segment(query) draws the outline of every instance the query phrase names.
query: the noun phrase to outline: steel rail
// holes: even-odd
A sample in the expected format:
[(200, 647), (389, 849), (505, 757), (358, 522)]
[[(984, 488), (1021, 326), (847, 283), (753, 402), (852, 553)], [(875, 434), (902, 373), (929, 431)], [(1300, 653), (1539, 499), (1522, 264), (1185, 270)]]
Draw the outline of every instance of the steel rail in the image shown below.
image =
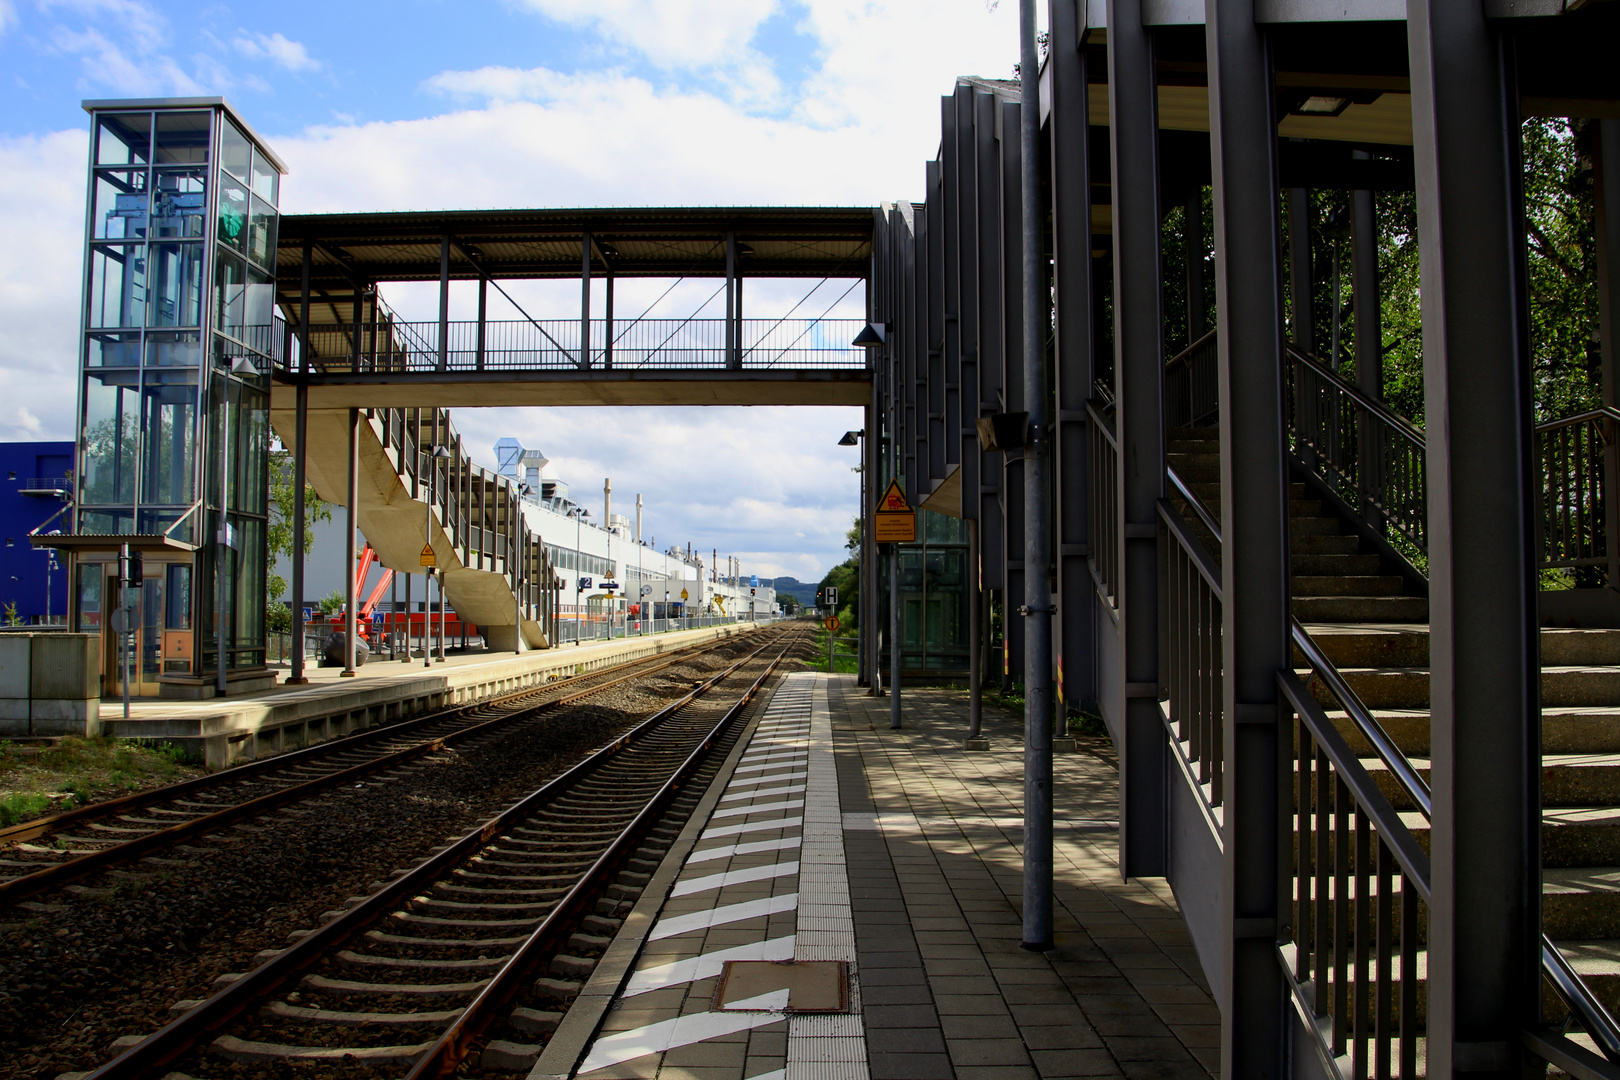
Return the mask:
[(789, 642), (698, 744), (641, 811), (613, 841), (581, 879), (573, 887), (408, 1073), (405, 1080), (439, 1080), (452, 1074), (471, 1053), (479, 1037), (506, 1013), (537, 965), (563, 935), (567, 934), (586, 906), (663, 813), (676, 794), (709, 757), (717, 743), (751, 701), (798, 638)]
[[(0, 883), (0, 903), (14, 903), (101, 870), (303, 800), (322, 791), (407, 762), (503, 726), (562, 707), (690, 659), (689, 653), (717, 650), (720, 644), (707, 643), (680, 651), (649, 667), (645, 658), (623, 665), (637, 668), (608, 681), (592, 685), (374, 757), (361, 763), (103, 848)], [(71, 814), (76, 822), (100, 816), (114, 816), (133, 807), (120, 799), (48, 819), (58, 826)], [(256, 770), (254, 775), (300, 762), (312, 749), (337, 753), (338, 744), (353, 745), (346, 739), (266, 760), (277, 768)], [(216, 778), (204, 777), (152, 791), (164, 797), (146, 800), (142, 805), (164, 802), (198, 789), (184, 786)], [(507, 703), (556, 688), (559, 682), (518, 692), (496, 701)], [(226, 779), (242, 779), (240, 768), (214, 775)], [(400, 725), (394, 725), (369, 734), (380, 736), (397, 732)], [(602, 672), (570, 677), (569, 682), (601, 676)], [(438, 714), (409, 722), (414, 726), (446, 715)], [(90, 810), (103, 810), (101, 815), (81, 814)], [(470, 708), (489, 707), (489, 701)]]
[(206, 1037), (315, 964), (371, 924), (387, 917), (402, 901), (419, 894), (434, 881), (500, 835), (504, 829), (526, 819), (637, 742), (770, 645), (765, 645), (699, 685), (680, 699), (657, 712), (456, 841), (424, 859), (408, 873), (390, 881), (367, 898), (297, 941), (122, 1053), (86, 1075), (85, 1080), (130, 1080), (155, 1074)]

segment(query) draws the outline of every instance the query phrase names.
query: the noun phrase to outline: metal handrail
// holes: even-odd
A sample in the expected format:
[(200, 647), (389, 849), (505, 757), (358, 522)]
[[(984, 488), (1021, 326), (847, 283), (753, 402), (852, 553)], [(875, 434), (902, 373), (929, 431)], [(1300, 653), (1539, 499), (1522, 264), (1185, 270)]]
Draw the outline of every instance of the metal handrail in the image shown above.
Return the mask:
[[(1427, 820), (1432, 818), (1432, 793), (1428, 785), (1297, 618), (1290, 616), (1290, 636), (1312, 669), (1340, 703), (1362, 737), (1367, 739), (1393, 776)], [(1620, 1065), (1620, 1025), (1580, 977), (1549, 937), (1542, 933), (1542, 970), (1555, 992), (1609, 1061)], [(1195, 512), (1219, 543), (1221, 530), (1174, 469), (1166, 467), (1166, 479)], [(1620, 420), (1620, 411), (1607, 408), (1567, 420), (1571, 422), (1597, 415), (1609, 415)], [(1280, 671), (1279, 678), (1293, 673)]]
[(1221, 543), (1221, 530), (1219, 524), (1185, 482), (1173, 468), (1166, 466), (1166, 478), (1177, 494), (1189, 504), (1204, 525), (1213, 535), (1217, 543)]
[(1165, 366), (1166, 370), (1190, 362), (1195, 352), (1202, 349), (1211, 340), (1217, 337), (1217, 329), (1210, 329), (1206, 333), (1187, 345), (1183, 350), (1166, 361)]
[(1605, 406), (1595, 409), (1539, 424), (1534, 427), (1536, 434), (1597, 419), (1606, 418), (1620, 422), (1620, 409), (1613, 406)]
[(1426, 439), (1424, 433), (1404, 417), (1390, 409), (1386, 404), (1368, 396), (1316, 358), (1290, 344), (1285, 346), (1289, 355), (1321, 377), (1333, 383), (1338, 390), (1353, 400), (1358, 406), (1373, 414), (1417, 445), (1426, 449)]

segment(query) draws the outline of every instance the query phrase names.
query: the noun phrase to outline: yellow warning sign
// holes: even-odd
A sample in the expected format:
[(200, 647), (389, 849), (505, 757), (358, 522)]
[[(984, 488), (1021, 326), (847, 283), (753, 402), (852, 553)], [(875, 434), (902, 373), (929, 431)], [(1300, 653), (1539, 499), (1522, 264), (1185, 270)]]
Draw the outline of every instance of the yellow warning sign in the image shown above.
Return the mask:
[(685, 601), (689, 599), (689, 595), (688, 590), (682, 588), (680, 595), (682, 600)]
[(874, 541), (878, 543), (911, 543), (915, 541), (915, 514), (897, 480), (891, 480), (875, 508), (874, 521)]
[(436, 565), (436, 558), (433, 549), (429, 543), (422, 548), (420, 555), (420, 560), (419, 564), (424, 567), (432, 567)]

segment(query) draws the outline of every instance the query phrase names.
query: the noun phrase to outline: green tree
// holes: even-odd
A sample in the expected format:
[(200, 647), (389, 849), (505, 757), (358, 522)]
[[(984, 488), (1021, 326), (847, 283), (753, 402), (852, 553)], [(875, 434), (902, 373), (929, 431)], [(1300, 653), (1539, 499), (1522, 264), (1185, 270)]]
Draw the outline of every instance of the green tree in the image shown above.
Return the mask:
[[(291, 453), (284, 450), (271, 452), (268, 463), (269, 485), (267, 540), (271, 565), (278, 559), (292, 559), (294, 552), (294, 524), (295, 505), (294, 464)], [(287, 586), (286, 578), (272, 572), (266, 578), (267, 630), (282, 632), (291, 628), (291, 610), (279, 601)], [(314, 547), (314, 523), (333, 520), (330, 506), (319, 497), (314, 487), (305, 483), (304, 554), (306, 558)], [(303, 597), (291, 597), (294, 605), (302, 603)]]

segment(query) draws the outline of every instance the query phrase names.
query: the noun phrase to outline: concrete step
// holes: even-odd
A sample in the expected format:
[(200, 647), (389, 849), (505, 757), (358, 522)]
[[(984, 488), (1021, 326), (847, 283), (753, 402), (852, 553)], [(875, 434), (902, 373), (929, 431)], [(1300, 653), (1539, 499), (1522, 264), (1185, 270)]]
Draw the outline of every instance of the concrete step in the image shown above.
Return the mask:
[(1360, 550), (1360, 538), (1352, 534), (1320, 534), (1306, 535), (1293, 531), (1290, 536), (1290, 552), (1293, 557), (1312, 555), (1354, 555)]
[[(1543, 805), (1548, 811), (1620, 804), (1620, 754), (1544, 754), (1542, 761), (1542, 789)], [(1398, 810), (1416, 809), (1380, 758), (1369, 757), (1361, 761), (1383, 793)], [(1426, 782), (1430, 782), (1431, 759), (1411, 754), (1409, 761)]]
[[(1429, 632), (1427, 625), (1325, 623), (1307, 625), (1307, 631), (1337, 667), (1423, 667), (1429, 663)], [(1578, 666), (1585, 667), (1620, 666), (1620, 631), (1548, 628), (1541, 631), (1541, 655), (1544, 666)], [(1296, 651), (1296, 665), (1304, 663)]]
[(1594, 994), (1612, 1013), (1620, 1008), (1620, 940), (1613, 938), (1598, 940), (1561, 941), (1554, 935), (1555, 942), (1585, 983), (1591, 988)]
[(1338, 517), (1291, 517), (1289, 525), (1290, 535), (1307, 536), (1335, 536), (1343, 532)]
[(1220, 464), (1218, 455), (1204, 454), (1188, 454), (1171, 452), (1166, 454), (1166, 464), (1188, 483), (1207, 481), (1218, 482), (1220, 478)]
[(1295, 597), (1291, 603), (1292, 612), (1303, 622), (1390, 623), (1395, 624), (1428, 622), (1428, 598), (1397, 596), (1338, 596), (1334, 597)]
[[(1620, 722), (1620, 667), (1551, 666), (1542, 667), (1541, 690), (1543, 704), (1555, 708), (1572, 706), (1614, 709)], [(1367, 707), (1375, 709), (1427, 709), (1429, 705), (1430, 671), (1423, 667), (1340, 667), (1340, 673)], [(1313, 683), (1313, 692), (1326, 704), (1332, 701), (1324, 687)]]
[(1543, 918), (1545, 932), (1559, 942), (1578, 940), (1585, 941), (1620, 938), (1620, 867), (1572, 867), (1546, 869), (1543, 873)]
[[(1605, 708), (1564, 708), (1544, 711), (1542, 721), (1542, 745), (1544, 754), (1620, 754), (1620, 710)], [(1426, 709), (1372, 708), (1373, 716), (1388, 735), (1404, 753), (1414, 758), (1430, 754), (1430, 716)], [(1373, 753), (1371, 745), (1363, 739), (1342, 711), (1329, 708), (1328, 715), (1356, 754), (1369, 759)]]
[(1346, 553), (1329, 554), (1291, 554), (1291, 570), (1296, 579), (1300, 576), (1330, 576), (1375, 575), (1382, 569), (1380, 556), (1374, 554)]
[(1295, 575), (1292, 580), (1292, 592), (1295, 597), (1349, 596), (1401, 596), (1405, 584), (1399, 576), (1368, 574), (1363, 575)]

